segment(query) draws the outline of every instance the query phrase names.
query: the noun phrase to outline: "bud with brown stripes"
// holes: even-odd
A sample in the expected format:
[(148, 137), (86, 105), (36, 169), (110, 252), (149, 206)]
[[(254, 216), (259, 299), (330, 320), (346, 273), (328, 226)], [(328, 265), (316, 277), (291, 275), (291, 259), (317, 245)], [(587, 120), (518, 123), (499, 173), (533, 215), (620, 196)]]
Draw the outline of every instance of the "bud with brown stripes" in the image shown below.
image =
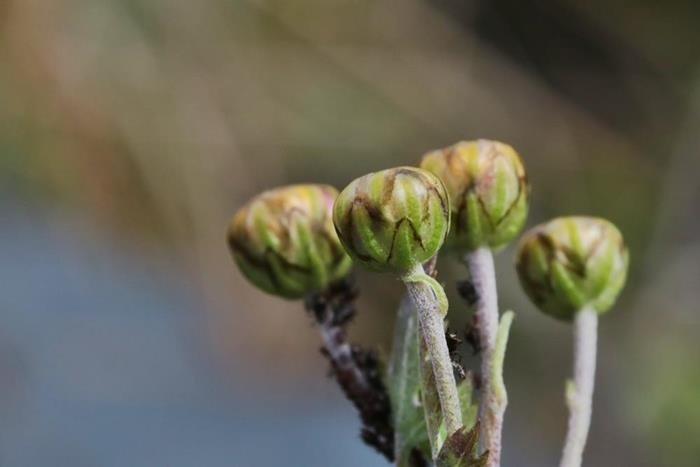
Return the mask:
[(353, 181), (340, 193), (334, 205), (333, 218), (339, 238), (350, 255), (358, 262), (375, 271), (388, 272), (404, 275), (435, 255), (442, 245), (448, 233), (450, 215), (448, 195), (442, 182), (429, 172), (413, 167), (399, 167), (368, 174)]
[(288, 186), (266, 191), (252, 199), (235, 214), (228, 229), (228, 243), (235, 261), (246, 278), (259, 288), (269, 293), (287, 298), (301, 298), (312, 292), (323, 290), (331, 283), (347, 275), (353, 263), (340, 244), (332, 223), (332, 207), (338, 192), (334, 187), (326, 185), (305, 184)]
[(582, 307), (590, 305), (599, 315), (612, 307), (626, 280), (629, 255), (619, 230), (612, 223), (600, 218), (578, 216), (558, 218), (533, 228), (524, 235), (518, 247), (516, 267), (523, 288), (532, 301), (545, 313), (562, 320), (571, 320)]
[(501, 142), (486, 140), (463, 141), (449, 147), (429, 152), (423, 156), (420, 167), (438, 176), (444, 183), (451, 198), (452, 222), (448, 245), (461, 253), (472, 251), (480, 247), (487, 247), (494, 249), (503, 246), (515, 238), (522, 228), (527, 217), (529, 189), (522, 162), (516, 151), (510, 146)]

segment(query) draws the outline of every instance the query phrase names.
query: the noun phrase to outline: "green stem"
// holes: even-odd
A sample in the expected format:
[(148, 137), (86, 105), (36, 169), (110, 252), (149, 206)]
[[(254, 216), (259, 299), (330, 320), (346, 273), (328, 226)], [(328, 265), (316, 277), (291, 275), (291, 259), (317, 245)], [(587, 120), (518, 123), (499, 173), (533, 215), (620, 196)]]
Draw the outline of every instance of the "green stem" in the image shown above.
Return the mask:
[[(475, 314), (478, 325), (479, 339), (482, 355), (481, 369), (482, 381), (482, 392), (480, 402), (480, 415), (482, 430), (481, 444), (483, 449), (489, 451), (488, 467), (500, 467), (502, 430), (504, 413), (507, 402), (507, 398), (501, 375), (502, 371), (502, 361), (499, 369), (496, 346), (499, 323), (499, 319), (495, 273), (492, 253), (487, 247), (481, 247), (469, 253), (464, 257), (478, 298), (475, 310)], [(504, 331), (507, 337), (507, 325)], [(509, 324), (508, 317), (504, 323)]]
[(426, 346), (435, 378), (435, 384), (440, 401), (440, 406), (448, 437), (462, 427), (462, 417), (458, 393), (451, 360), (445, 337), (444, 317), (446, 312), (446, 299), (442, 287), (432, 278), (425, 273), (421, 264), (403, 278), (407, 287), (408, 293), (417, 311), (421, 334)]

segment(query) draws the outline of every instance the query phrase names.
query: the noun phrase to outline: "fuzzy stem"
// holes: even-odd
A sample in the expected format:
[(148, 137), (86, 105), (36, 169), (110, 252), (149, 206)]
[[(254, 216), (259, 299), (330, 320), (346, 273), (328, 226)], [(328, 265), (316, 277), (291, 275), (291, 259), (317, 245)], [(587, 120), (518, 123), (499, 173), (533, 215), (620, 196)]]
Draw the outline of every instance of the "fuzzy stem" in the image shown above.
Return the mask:
[(497, 368), (496, 355), (495, 351), (499, 319), (495, 273), (492, 253), (488, 248), (482, 247), (467, 254), (465, 259), (477, 297), (475, 312), (480, 345), (482, 353), (481, 375), (482, 379), (482, 394), (480, 402), (480, 415), (482, 430), (482, 448), (489, 451), (488, 467), (500, 467), (502, 429), (504, 413), (507, 403), (505, 388), (499, 387), (498, 381), (494, 381), (494, 374)]
[(592, 401), (594, 386), (596, 361), (597, 329), (598, 317), (596, 312), (591, 306), (586, 306), (577, 313), (574, 322), (574, 380), (568, 382), (566, 394), (569, 413), (568, 430), (560, 467), (580, 467), (590, 425), (592, 409)]
[(445, 329), (439, 296), (440, 292), (428, 282), (419, 278), (425, 277), (430, 278), (425, 273), (423, 268), (420, 264), (404, 278), (408, 293), (417, 311), (421, 334), (426, 344), (432, 367), (444, 422), (448, 436), (460, 429), (462, 425), (462, 418), (459, 398), (451, 360), (445, 337)]

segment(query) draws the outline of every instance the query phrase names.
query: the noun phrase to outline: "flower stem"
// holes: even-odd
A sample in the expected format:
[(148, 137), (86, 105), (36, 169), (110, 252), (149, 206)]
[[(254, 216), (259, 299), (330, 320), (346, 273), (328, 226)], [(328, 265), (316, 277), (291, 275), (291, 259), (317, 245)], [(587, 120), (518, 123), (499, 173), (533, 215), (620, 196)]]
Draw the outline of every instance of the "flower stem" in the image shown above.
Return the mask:
[(488, 467), (500, 467), (502, 430), (504, 414), (507, 404), (507, 395), (501, 378), (494, 378), (498, 365), (496, 351), (496, 347), (499, 319), (495, 273), (492, 253), (489, 248), (481, 247), (465, 255), (465, 262), (468, 267), (477, 298), (475, 312), (480, 347), (482, 354), (481, 374), (482, 380), (482, 394), (480, 402), (480, 415), (482, 430), (482, 448), (489, 451)]
[(425, 342), (430, 359), (443, 418), (448, 436), (460, 429), (462, 425), (462, 417), (458, 393), (451, 360), (445, 337), (444, 316), (444, 292), (441, 287), (436, 281), (425, 274), (422, 265), (418, 265), (414, 270), (403, 278), (409, 295), (417, 311), (421, 335)]
[(594, 386), (596, 361), (597, 329), (598, 315), (592, 307), (586, 306), (576, 313), (574, 324), (574, 380), (568, 382), (566, 394), (569, 411), (568, 431), (560, 465), (560, 467), (580, 467), (590, 425), (592, 409), (592, 401)]

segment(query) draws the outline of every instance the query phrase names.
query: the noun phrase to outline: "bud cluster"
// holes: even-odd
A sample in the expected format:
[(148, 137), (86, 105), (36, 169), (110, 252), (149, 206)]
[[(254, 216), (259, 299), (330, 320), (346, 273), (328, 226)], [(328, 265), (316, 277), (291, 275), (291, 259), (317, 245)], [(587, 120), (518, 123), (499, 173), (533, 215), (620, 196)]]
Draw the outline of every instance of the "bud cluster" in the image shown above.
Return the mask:
[[(330, 185), (294, 185), (266, 191), (252, 199), (237, 212), (229, 225), (227, 239), (234, 259), (243, 275), (261, 290), (286, 298), (306, 298), (307, 307), (314, 315), (324, 341), (324, 354), (330, 359), (337, 381), (359, 410), (363, 421), (363, 439), (392, 460), (395, 453), (411, 453), (411, 464), (424, 465), (424, 457), (445, 465), (464, 462), (495, 467), (500, 466), (501, 435), (508, 394), (501, 373), (513, 312), (499, 313), (492, 252), (513, 240), (524, 226), (529, 208), (529, 186), (520, 157), (511, 146), (494, 140), (464, 141), (424, 155), (419, 167), (398, 167), (371, 173), (354, 180), (340, 193)], [(594, 377), (597, 315), (609, 311), (626, 282), (629, 254), (619, 230), (605, 219), (579, 216), (558, 218), (526, 232), (517, 248), (516, 269), (524, 291), (541, 311), (563, 321), (573, 321), (575, 340), (575, 372), (569, 405), (571, 413), (565, 455), (561, 465), (579, 466), (588, 430)], [(390, 374), (390, 386), (407, 388), (396, 393), (402, 398), (421, 394), (423, 415), (412, 410), (393, 413), (374, 353), (363, 352), (346, 342), (343, 328), (354, 315), (352, 301), (357, 293), (344, 281), (354, 263), (376, 271), (396, 274), (405, 283), (410, 301), (398, 321), (392, 367), (407, 367)], [(448, 301), (441, 284), (424, 270), (422, 264), (434, 258), (445, 243), (463, 259), (469, 270), (469, 286), (460, 291), (474, 309), (474, 337), (482, 354), (479, 414), (483, 423), (482, 455), (476, 453), (479, 425), (467, 432), (476, 411), (458, 390), (445, 330)], [(414, 356), (403, 353), (409, 341), (414, 341)]]

